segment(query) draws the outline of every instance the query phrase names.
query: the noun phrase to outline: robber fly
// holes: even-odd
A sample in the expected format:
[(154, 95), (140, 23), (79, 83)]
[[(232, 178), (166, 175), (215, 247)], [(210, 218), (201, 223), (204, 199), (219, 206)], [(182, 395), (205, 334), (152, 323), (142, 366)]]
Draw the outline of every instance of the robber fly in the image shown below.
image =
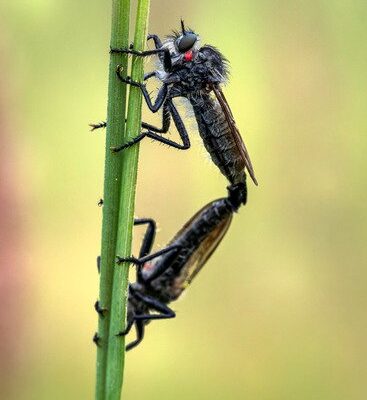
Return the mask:
[[(175, 318), (175, 312), (168, 307), (169, 303), (177, 299), (194, 278), (209, 258), (221, 241), (230, 226), (233, 214), (246, 200), (246, 185), (242, 184), (233, 185), (228, 188), (229, 192), (228, 197), (212, 201), (195, 214), (180, 230), (165, 248), (155, 253), (150, 254), (155, 236), (156, 225), (153, 219), (135, 219), (135, 225), (147, 224), (148, 228), (144, 237), (138, 258), (130, 257), (117, 259), (118, 263), (131, 262), (137, 266), (136, 282), (129, 284), (127, 323), (126, 329), (117, 336), (125, 336), (135, 324), (137, 336), (136, 340), (127, 345), (126, 349), (129, 350), (136, 346), (142, 341), (146, 324), (153, 320)], [(104, 312), (98, 308), (96, 303), (96, 311)]]
[[(144, 57), (157, 54), (160, 60), (160, 68), (144, 75), (144, 81), (153, 77), (157, 78), (163, 83), (154, 102), (153, 102), (146, 88), (145, 84), (133, 81), (130, 77), (124, 78), (121, 74), (121, 70), (117, 68), (117, 74), (123, 82), (140, 88), (149, 109), (154, 113), (162, 108), (162, 127), (156, 127), (146, 123), (141, 124), (146, 130), (127, 143), (112, 149), (117, 152), (135, 144), (144, 138), (148, 137), (178, 149), (184, 150), (190, 148), (190, 140), (185, 126), (173, 102), (175, 97), (184, 97), (188, 99), (192, 106), (202, 140), (213, 161), (231, 184), (245, 183), (245, 171), (246, 169), (256, 185), (258, 185), (248, 152), (234, 120), (232, 113), (221, 88), (228, 78), (228, 62), (224, 57), (215, 47), (207, 45), (200, 47), (199, 43), (200, 39), (198, 35), (190, 29), (186, 29), (181, 19), (181, 32), (175, 32), (162, 43), (157, 35), (149, 35), (148, 39), (154, 40), (155, 49), (141, 52), (132, 49), (110, 49), (114, 53), (126, 53)], [(160, 135), (168, 132), (170, 126), (171, 116), (183, 143), (175, 142)], [(105, 122), (100, 124), (91, 125), (93, 129), (105, 126)]]

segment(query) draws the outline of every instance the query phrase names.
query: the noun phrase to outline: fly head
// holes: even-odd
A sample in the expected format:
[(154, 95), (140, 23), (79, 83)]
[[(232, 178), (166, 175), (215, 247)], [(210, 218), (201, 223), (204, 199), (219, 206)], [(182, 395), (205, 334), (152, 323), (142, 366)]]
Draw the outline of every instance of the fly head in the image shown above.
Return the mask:
[(192, 61), (197, 53), (198, 49), (199, 36), (195, 32), (190, 29), (185, 28), (184, 22), (185, 21), (181, 20), (181, 32), (177, 32), (176, 36), (174, 40), (174, 45), (175, 49), (178, 53), (177, 55), (181, 56), (183, 62), (188, 62)]

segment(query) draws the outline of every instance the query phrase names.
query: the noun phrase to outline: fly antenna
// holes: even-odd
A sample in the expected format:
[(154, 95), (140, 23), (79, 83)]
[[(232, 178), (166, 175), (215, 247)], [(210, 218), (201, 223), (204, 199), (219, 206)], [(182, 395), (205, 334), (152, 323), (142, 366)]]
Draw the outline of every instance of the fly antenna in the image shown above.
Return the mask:
[(184, 22), (182, 18), (181, 19), (181, 24), (182, 34), (185, 35), (186, 33)]

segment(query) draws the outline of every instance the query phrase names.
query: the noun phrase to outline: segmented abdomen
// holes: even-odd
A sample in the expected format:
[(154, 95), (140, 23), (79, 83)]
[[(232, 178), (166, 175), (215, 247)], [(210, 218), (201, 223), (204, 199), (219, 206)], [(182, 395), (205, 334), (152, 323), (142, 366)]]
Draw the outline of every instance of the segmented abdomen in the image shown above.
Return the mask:
[(207, 94), (198, 96), (194, 96), (189, 99), (193, 107), (198, 126), (199, 132), (205, 147), (210, 155), (212, 160), (218, 167), (222, 173), (232, 184), (244, 182), (245, 178), (245, 161), (234, 136), (230, 125), (222, 108), (217, 99)]
[(156, 260), (155, 268), (159, 268), (163, 264), (169, 264), (169, 268), (154, 280), (150, 282), (149, 294), (166, 303), (176, 300), (202, 267), (223, 238), (231, 222), (233, 211), (227, 199), (219, 199), (208, 204), (204, 207), (190, 219), (176, 235), (168, 245), (179, 245), (183, 248), (178, 252), (177, 256), (174, 260), (167, 254), (163, 255)]

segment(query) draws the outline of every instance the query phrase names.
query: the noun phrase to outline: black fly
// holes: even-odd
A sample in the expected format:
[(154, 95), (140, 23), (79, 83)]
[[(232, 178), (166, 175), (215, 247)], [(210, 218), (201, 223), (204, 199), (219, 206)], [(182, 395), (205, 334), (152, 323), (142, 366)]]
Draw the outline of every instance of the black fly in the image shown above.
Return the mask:
[(150, 219), (139, 219), (134, 221), (136, 225), (147, 224), (148, 227), (140, 251), (139, 258), (118, 258), (118, 262), (131, 262), (137, 266), (136, 282), (129, 285), (127, 328), (117, 336), (125, 336), (135, 323), (137, 335), (136, 340), (127, 345), (127, 351), (136, 346), (142, 341), (146, 324), (153, 320), (171, 318), (175, 317), (175, 313), (166, 305), (178, 298), (204, 265), (221, 241), (230, 226), (233, 214), (246, 199), (246, 185), (242, 184), (233, 185), (228, 188), (229, 192), (228, 197), (212, 201), (195, 214), (181, 229), (170, 242), (167, 247), (155, 253), (150, 254), (155, 235), (155, 222)]
[[(119, 77), (122, 81), (140, 88), (150, 110), (155, 113), (162, 108), (162, 127), (156, 127), (143, 122), (142, 127), (147, 129), (130, 141), (112, 150), (119, 151), (132, 145), (147, 137), (164, 143), (175, 148), (184, 150), (190, 148), (190, 140), (184, 124), (173, 102), (175, 97), (184, 97), (188, 99), (192, 106), (202, 140), (213, 161), (231, 184), (245, 183), (245, 169), (257, 186), (257, 182), (249, 155), (236, 125), (231, 111), (220, 86), (228, 80), (227, 60), (215, 47), (207, 45), (200, 47), (199, 43), (200, 39), (198, 35), (191, 30), (185, 28), (183, 21), (181, 21), (181, 32), (175, 32), (162, 43), (157, 35), (149, 35), (148, 39), (154, 40), (155, 49), (141, 52), (131, 49), (111, 49), (111, 52), (132, 54), (144, 57), (157, 54), (160, 60), (161, 68), (146, 74), (144, 80), (155, 77), (163, 83), (154, 102), (153, 102), (146, 88), (145, 84), (133, 81), (129, 77), (125, 78), (121, 76), (119, 68), (117, 72)], [(183, 143), (177, 143), (160, 135), (168, 132), (170, 126), (171, 116)], [(102, 124), (91, 125), (93, 130), (106, 125)]]

